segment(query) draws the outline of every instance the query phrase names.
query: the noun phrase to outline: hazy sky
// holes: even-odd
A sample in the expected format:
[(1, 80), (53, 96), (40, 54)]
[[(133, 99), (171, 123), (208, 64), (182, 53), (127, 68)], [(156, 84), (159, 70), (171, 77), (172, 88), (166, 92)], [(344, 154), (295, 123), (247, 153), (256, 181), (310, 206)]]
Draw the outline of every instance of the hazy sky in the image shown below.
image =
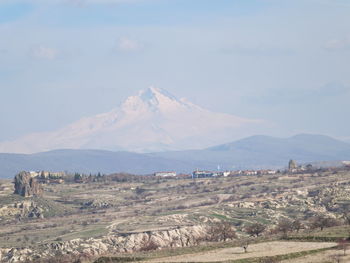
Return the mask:
[(264, 119), (275, 123), (277, 128), (266, 133), (273, 135), (289, 135), (301, 132), (326, 134), (341, 138), (350, 138), (349, 106), (350, 96), (350, 1), (344, 0), (86, 0), (0, 0), (0, 141), (11, 139), (32, 132), (53, 130), (85, 116), (108, 111), (117, 106), (127, 97), (152, 84), (209, 109), (255, 119)]

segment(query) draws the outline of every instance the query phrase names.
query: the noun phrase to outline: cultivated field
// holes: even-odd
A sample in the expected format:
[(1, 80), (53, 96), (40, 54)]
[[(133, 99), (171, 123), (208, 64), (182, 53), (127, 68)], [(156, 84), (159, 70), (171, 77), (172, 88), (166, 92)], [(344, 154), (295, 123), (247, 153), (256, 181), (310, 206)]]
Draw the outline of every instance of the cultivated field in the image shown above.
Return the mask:
[(217, 262), (228, 261), (251, 258), (255, 258), (270, 257), (280, 255), (284, 255), (298, 252), (322, 249), (327, 248), (334, 247), (337, 243), (329, 242), (292, 242), (275, 241), (271, 242), (267, 242), (250, 245), (247, 253), (240, 247), (236, 247), (213, 250), (208, 252), (184, 255), (172, 257), (159, 258), (145, 262)]

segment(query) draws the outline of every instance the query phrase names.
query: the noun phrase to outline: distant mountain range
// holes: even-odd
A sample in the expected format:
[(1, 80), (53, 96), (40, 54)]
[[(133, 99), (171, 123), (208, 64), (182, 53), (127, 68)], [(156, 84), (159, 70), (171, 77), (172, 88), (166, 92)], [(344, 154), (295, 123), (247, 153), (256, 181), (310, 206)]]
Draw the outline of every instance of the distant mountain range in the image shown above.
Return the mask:
[(337, 140), (327, 136), (319, 135), (302, 134), (287, 138), (278, 138), (259, 135), (250, 137), (230, 143), (208, 148), (203, 150), (199, 150), (172, 152), (158, 153), (152, 154), (152, 156), (165, 158), (179, 161), (192, 160), (192, 161), (207, 162), (218, 165), (223, 169), (270, 168), (278, 168), (286, 166), (288, 160), (293, 159), (301, 163), (308, 162), (346, 160), (350, 159), (350, 144)]
[(212, 112), (183, 99), (178, 99), (164, 90), (152, 87), (141, 91), (135, 96), (130, 97), (118, 107), (109, 112), (82, 119), (56, 131), (31, 134), (12, 141), (0, 142), (0, 152), (13, 153), (34, 153), (59, 149), (99, 149), (117, 151), (146, 152), (192, 149), (199, 149), (215, 145), (256, 133), (259, 129), (265, 125), (264, 121), (247, 119), (228, 114)]
[(101, 150), (58, 150), (33, 154), (12, 154), (4, 153), (0, 154), (0, 178), (11, 178), (18, 172), (22, 170), (38, 170), (61, 171), (93, 173), (102, 172), (102, 173), (125, 172), (140, 174), (150, 174), (157, 171), (166, 171), (189, 172), (198, 169), (216, 170), (218, 167), (223, 170), (241, 169), (282, 168), (286, 166), (289, 159), (294, 159), (300, 163), (324, 161), (337, 161), (350, 160), (350, 144), (326, 136), (318, 135), (301, 134), (288, 138), (278, 138), (266, 136), (254, 136), (226, 144), (219, 145), (201, 150), (174, 151), (151, 153), (145, 153), (117, 152)]

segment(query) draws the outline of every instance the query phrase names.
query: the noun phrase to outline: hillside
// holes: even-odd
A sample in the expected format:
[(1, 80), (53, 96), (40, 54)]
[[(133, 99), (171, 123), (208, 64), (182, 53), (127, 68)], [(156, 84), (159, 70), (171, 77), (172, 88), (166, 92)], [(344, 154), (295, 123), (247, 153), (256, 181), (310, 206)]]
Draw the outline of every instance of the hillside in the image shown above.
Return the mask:
[[(344, 219), (344, 213), (349, 213), (350, 195), (350, 169), (334, 169), (330, 170), (314, 170), (309, 173), (221, 177), (215, 178), (158, 178), (151, 176), (128, 176), (117, 174), (102, 177), (96, 176), (85, 182), (65, 181), (61, 183), (42, 184), (42, 195), (24, 197), (13, 194), (13, 185), (10, 180), (0, 180), (0, 262), (29, 262), (33, 263), (60, 262), (78, 262), (74, 260), (62, 260), (66, 256), (72, 256), (72, 250), (76, 256), (86, 256), (90, 259), (82, 262), (132, 262), (131, 258), (139, 257), (152, 262), (218, 262), (248, 259), (244, 262), (275, 262), (322, 251), (318, 249), (331, 249), (340, 237), (348, 237), (347, 223)], [(241, 243), (251, 235), (247, 228), (257, 223), (263, 226), (259, 235), (249, 239), (248, 253), (244, 252)], [(237, 234), (225, 241), (216, 227), (224, 224)], [(258, 259), (269, 256), (278, 256), (279, 261), (258, 261)], [(115, 260), (94, 261), (99, 257), (114, 256)], [(61, 261), (51, 261), (46, 258), (58, 256)], [(328, 261), (300, 261), (304, 262), (330, 262)], [(123, 261), (117, 258), (130, 256)], [(332, 230), (327, 227), (340, 225)], [(321, 231), (320, 221), (325, 228)], [(288, 239), (282, 232), (287, 231)]]

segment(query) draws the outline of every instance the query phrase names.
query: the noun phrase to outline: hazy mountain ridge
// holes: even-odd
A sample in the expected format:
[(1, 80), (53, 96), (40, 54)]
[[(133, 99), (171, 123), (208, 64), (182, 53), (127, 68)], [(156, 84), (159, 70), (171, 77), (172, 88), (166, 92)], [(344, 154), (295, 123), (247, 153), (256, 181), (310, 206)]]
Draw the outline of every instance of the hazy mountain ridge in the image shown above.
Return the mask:
[(212, 163), (215, 162), (223, 169), (269, 168), (278, 167), (284, 167), (289, 159), (294, 159), (300, 162), (331, 161), (345, 160), (350, 159), (350, 144), (322, 135), (301, 134), (288, 138), (278, 138), (260, 135), (248, 137), (234, 142), (216, 146), (197, 151), (185, 151), (161, 153), (155, 153), (154, 156), (160, 156), (175, 160), (183, 160), (194, 159), (198, 161), (210, 160)]
[(282, 168), (286, 166), (289, 159), (294, 159), (301, 163), (306, 162), (350, 160), (350, 144), (326, 136), (302, 134), (288, 138), (277, 138), (266, 136), (254, 136), (233, 142), (201, 150), (177, 151), (163, 152), (143, 154), (127, 152), (118, 152), (99, 150), (58, 150), (28, 155), (24, 154), (0, 154), (0, 177), (9, 178), (21, 170), (43, 170), (76, 172), (95, 173), (100, 172), (105, 173), (124, 172), (139, 174), (149, 174), (158, 171), (190, 172), (196, 169), (216, 170), (218, 165), (224, 170), (241, 169)]
[(193, 104), (184, 99), (180, 100), (166, 91), (151, 87), (146, 90), (140, 91), (138, 95), (129, 97), (118, 107), (109, 112), (84, 118), (57, 131), (33, 134), (23, 137), (13, 141), (0, 143), (0, 152), (23, 153), (31, 153), (61, 149), (92, 149), (117, 150), (137, 152), (150, 152), (170, 150), (199, 149), (217, 144), (240, 137), (251, 127), (261, 125), (262, 121), (246, 119), (232, 115), (212, 112)]
[(177, 167), (184, 167), (188, 169), (191, 168), (181, 161), (168, 160), (160, 157), (153, 157), (135, 153), (127, 152), (117, 152), (98, 150), (57, 150), (53, 151), (34, 154), (12, 154), (0, 153), (0, 177), (5, 178), (11, 178), (18, 172), (23, 170), (32, 171), (40, 170), (57, 171), (79, 172), (88, 174), (101, 172), (109, 174), (115, 172), (126, 172), (138, 174), (147, 174), (159, 170), (168, 170)]

